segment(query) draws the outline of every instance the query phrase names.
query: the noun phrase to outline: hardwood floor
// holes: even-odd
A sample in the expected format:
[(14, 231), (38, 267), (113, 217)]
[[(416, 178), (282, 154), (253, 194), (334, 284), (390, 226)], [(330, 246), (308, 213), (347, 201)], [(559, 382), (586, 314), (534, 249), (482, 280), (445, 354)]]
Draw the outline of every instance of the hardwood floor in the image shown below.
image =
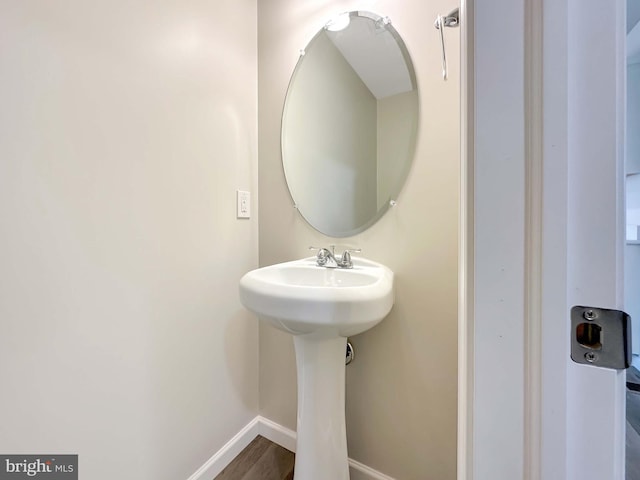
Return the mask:
[(291, 452), (279, 446), (259, 435), (213, 480), (292, 480), (294, 468), (294, 454)]
[(640, 373), (636, 368), (632, 367), (627, 370), (627, 391), (626, 406), (627, 410), (626, 437), (626, 480), (640, 480), (640, 390)]

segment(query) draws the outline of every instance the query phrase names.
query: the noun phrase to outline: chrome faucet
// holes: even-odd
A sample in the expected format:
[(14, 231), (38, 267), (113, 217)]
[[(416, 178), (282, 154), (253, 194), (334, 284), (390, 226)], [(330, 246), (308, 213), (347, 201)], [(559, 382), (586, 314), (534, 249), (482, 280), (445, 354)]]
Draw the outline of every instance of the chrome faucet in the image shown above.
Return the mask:
[(353, 262), (351, 256), (351, 252), (357, 253), (361, 252), (361, 249), (345, 249), (340, 257), (336, 257), (335, 252), (335, 245), (330, 245), (331, 250), (323, 247), (320, 248), (311, 246), (309, 249), (318, 250), (316, 257), (316, 262), (318, 266), (329, 268), (346, 268), (348, 269), (353, 268)]

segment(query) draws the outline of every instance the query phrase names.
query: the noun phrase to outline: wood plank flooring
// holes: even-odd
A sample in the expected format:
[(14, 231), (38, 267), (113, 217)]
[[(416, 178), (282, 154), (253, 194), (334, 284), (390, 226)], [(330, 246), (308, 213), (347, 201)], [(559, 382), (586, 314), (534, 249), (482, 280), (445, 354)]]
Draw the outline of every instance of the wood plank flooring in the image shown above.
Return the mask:
[(627, 410), (626, 437), (626, 480), (640, 480), (640, 379), (640, 373), (636, 368), (632, 367), (627, 370), (627, 377), (626, 406)]
[(279, 446), (259, 435), (213, 480), (292, 480), (294, 468), (294, 454), (291, 452)]

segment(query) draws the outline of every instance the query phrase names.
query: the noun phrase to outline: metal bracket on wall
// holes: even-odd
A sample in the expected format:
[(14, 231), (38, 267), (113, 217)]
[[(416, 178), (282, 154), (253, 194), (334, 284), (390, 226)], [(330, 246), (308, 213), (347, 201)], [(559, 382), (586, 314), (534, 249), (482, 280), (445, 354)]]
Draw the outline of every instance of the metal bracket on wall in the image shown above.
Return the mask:
[(619, 370), (628, 368), (631, 363), (631, 317), (623, 311), (583, 306), (574, 306), (571, 310), (571, 357), (574, 362), (589, 365)]
[(347, 341), (346, 349), (346, 353), (345, 364), (348, 365), (352, 362), (355, 356), (355, 352), (353, 346), (350, 341)]
[(454, 28), (459, 26), (459, 8), (456, 8), (447, 15), (446, 16), (438, 15), (434, 23), (435, 28), (439, 30), (442, 48), (442, 70), (443, 80), (447, 81), (448, 75), (445, 44), (444, 37), (444, 27)]

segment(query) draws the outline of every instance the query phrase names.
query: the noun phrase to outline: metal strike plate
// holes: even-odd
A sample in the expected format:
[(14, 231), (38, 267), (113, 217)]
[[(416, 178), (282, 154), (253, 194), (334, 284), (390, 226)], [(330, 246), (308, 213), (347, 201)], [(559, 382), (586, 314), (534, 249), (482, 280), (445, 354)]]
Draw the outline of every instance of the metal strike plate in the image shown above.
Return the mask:
[(594, 366), (619, 370), (628, 368), (631, 363), (631, 319), (629, 315), (622, 311), (582, 306), (574, 306), (571, 310), (571, 357), (574, 362)]

